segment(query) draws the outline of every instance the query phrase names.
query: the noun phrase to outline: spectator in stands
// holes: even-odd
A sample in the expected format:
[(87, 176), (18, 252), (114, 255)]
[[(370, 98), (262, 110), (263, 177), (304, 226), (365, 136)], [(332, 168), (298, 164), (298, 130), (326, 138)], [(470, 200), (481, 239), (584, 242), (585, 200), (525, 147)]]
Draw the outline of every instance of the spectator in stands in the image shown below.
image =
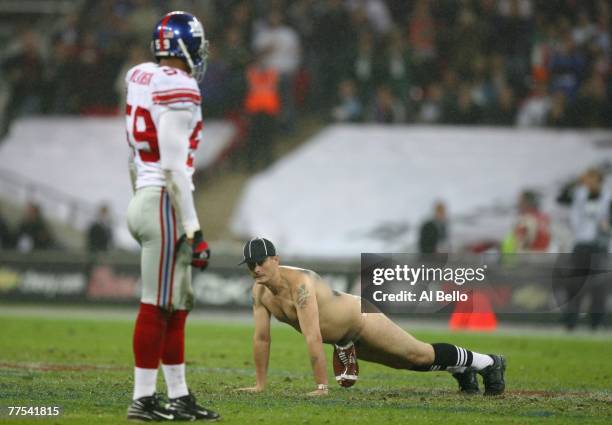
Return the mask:
[(246, 69), (252, 59), (252, 55), (244, 41), (243, 30), (239, 27), (233, 26), (224, 32), (224, 41), (222, 47), (221, 56), (226, 60), (229, 67), (227, 76), (228, 80), (228, 90), (225, 94), (229, 111), (240, 109), (246, 92)]
[(478, 20), (476, 15), (469, 4), (465, 1), (461, 6), (457, 20), (452, 30), (456, 37), (453, 41), (452, 59), (453, 67), (462, 75), (468, 75), (472, 72), (475, 60), (477, 58), (484, 53), (487, 40), (490, 37), (488, 23), (484, 20)]
[(548, 81), (549, 77), (549, 63), (550, 57), (558, 42), (557, 37), (558, 28), (552, 23), (548, 22), (545, 18), (541, 17), (537, 21), (534, 36), (534, 40), (531, 47), (531, 77), (533, 81), (544, 82)]
[(539, 197), (537, 193), (531, 190), (527, 190), (522, 192), (519, 198), (518, 205), (519, 215), (512, 234), (517, 252), (542, 252), (547, 250), (549, 246), (551, 238), (550, 225), (550, 220), (549, 216), (540, 210)]
[(146, 0), (132, 0), (128, 2), (129, 12), (126, 16), (126, 26), (129, 30), (131, 39), (136, 40), (147, 40), (151, 35), (151, 28), (153, 28), (157, 22), (161, 11), (158, 6), (162, 3), (153, 2)]
[(562, 90), (569, 99), (573, 100), (577, 94), (580, 83), (585, 76), (587, 63), (584, 55), (578, 48), (570, 32), (564, 35), (559, 47), (552, 53), (550, 61), (549, 68), (551, 76), (551, 87), (553, 91)]
[(486, 124), (497, 125), (510, 126), (514, 124), (516, 115), (516, 104), (514, 92), (510, 86), (504, 85), (498, 92), (494, 104), (489, 106), (484, 110), (483, 119)]
[(87, 233), (87, 246), (90, 253), (96, 253), (110, 250), (112, 248), (113, 240), (112, 224), (110, 210), (108, 204), (102, 204), (99, 208), (97, 216), (94, 222), (89, 227)]
[(375, 94), (375, 88), (380, 80), (380, 66), (377, 55), (376, 48), (373, 36), (370, 32), (362, 31), (359, 35), (357, 48), (353, 57), (350, 62), (351, 68), (351, 74), (356, 82), (359, 96), (364, 104), (370, 100)]
[(363, 118), (363, 106), (356, 92), (354, 81), (348, 79), (341, 82), (338, 91), (339, 102), (332, 110), (331, 114), (334, 121), (341, 122), (360, 122)]
[(410, 46), (413, 49), (415, 64), (421, 77), (425, 79), (430, 75), (437, 54), (437, 50), (435, 41), (436, 33), (435, 22), (430, 9), (430, 2), (427, 0), (417, 0), (408, 22), (408, 38)]
[(524, 101), (519, 110), (517, 118), (517, 125), (521, 127), (530, 127), (543, 126), (546, 122), (547, 117), (551, 107), (551, 101), (547, 89), (546, 84), (542, 82), (537, 82), (532, 93), (528, 99)]
[(375, 98), (369, 113), (369, 121), (377, 123), (395, 124), (405, 122), (406, 118), (406, 109), (401, 100), (394, 96), (390, 88), (385, 85), (377, 87)]
[(366, 20), (367, 25), (374, 31), (377, 36), (385, 36), (392, 30), (393, 24), (388, 6), (384, 0), (348, 0), (347, 2), (349, 10), (354, 11), (358, 9), (362, 10)]
[(296, 74), (301, 64), (301, 46), (299, 36), (296, 31), (285, 23), (283, 14), (279, 9), (270, 11), (266, 24), (256, 33), (253, 44), (255, 54), (262, 55), (266, 68), (275, 69), (279, 76), (279, 92), (281, 100), (281, 106), (280, 123), (283, 129), (293, 132), (295, 124), (295, 108), (294, 87)]
[(562, 90), (558, 90), (551, 96), (551, 103), (546, 120), (546, 125), (553, 127), (567, 127), (571, 125), (571, 118), (568, 112), (568, 100), (566, 94)]
[(406, 44), (402, 33), (398, 31), (393, 31), (389, 36), (388, 43), (381, 66), (382, 68), (382, 79), (387, 82), (395, 96), (399, 99), (405, 102), (409, 99), (409, 94), (413, 79), (413, 72), (412, 55), (411, 51)]
[(477, 104), (473, 100), (471, 87), (467, 84), (462, 84), (457, 95), (452, 101), (446, 104), (446, 108), (444, 112), (444, 121), (453, 124), (469, 124), (473, 125), (479, 122), (481, 115), (481, 111)]
[(441, 122), (443, 114), (444, 90), (442, 85), (434, 82), (429, 85), (426, 91), (424, 101), (419, 105), (418, 121), (425, 123), (433, 124)]
[(62, 19), (57, 22), (52, 32), (52, 38), (55, 40), (60, 40), (62, 44), (66, 45), (69, 49), (73, 49), (77, 46), (79, 34), (79, 14), (76, 10), (64, 16)]
[(586, 293), (590, 295), (591, 301), (589, 309), (591, 329), (595, 330), (604, 324), (606, 312), (607, 288), (609, 282), (605, 273), (601, 273), (607, 255), (610, 238), (610, 209), (612, 197), (608, 188), (604, 186), (603, 173), (597, 169), (590, 169), (582, 176), (581, 181), (574, 191), (570, 216), (571, 225), (574, 235), (575, 243), (572, 254), (572, 274), (566, 285), (567, 301), (564, 320), (567, 330), (573, 330), (577, 324), (581, 303)]
[[(472, 78), (471, 91), (473, 100), (477, 107), (483, 111), (483, 122), (486, 122), (487, 118), (486, 114), (488, 110), (494, 108), (497, 101), (502, 90), (509, 87), (505, 80), (498, 82), (493, 81), (487, 68), (487, 57), (479, 55), (472, 58), (471, 72)], [(516, 103), (513, 95), (511, 99), (512, 104)], [(513, 115), (512, 121), (515, 119)]]
[(106, 88), (100, 84), (92, 84), (92, 79), (103, 79), (101, 71), (105, 57), (105, 51), (101, 48), (96, 35), (95, 31), (87, 31), (83, 36), (78, 51), (76, 65), (75, 78), (72, 83), (78, 91), (78, 109), (81, 114), (89, 114), (96, 113), (100, 105), (100, 99), (106, 97)]
[[(596, 31), (593, 40), (594, 45), (597, 47), (609, 58), (611, 53), (610, 17), (610, 11), (599, 13), (597, 21)], [(601, 2), (600, 4), (603, 8), (603, 6), (609, 7), (606, 2)]]
[(442, 107), (443, 113), (442, 122), (446, 122), (446, 115), (450, 108), (456, 107), (456, 97), (459, 90), (461, 81), (458, 75), (452, 68), (447, 68), (444, 72), (442, 76), (443, 99), (442, 103)]
[(595, 23), (591, 19), (587, 11), (583, 10), (579, 13), (577, 25), (573, 29), (571, 35), (574, 41), (578, 47), (584, 47), (595, 37), (597, 29)]
[(44, 220), (41, 213), (40, 208), (37, 204), (30, 202), (25, 209), (23, 220), (19, 226), (15, 237), (17, 249), (24, 254), (36, 250), (42, 250), (54, 248), (55, 244), (53, 240), (47, 224)]
[[(549, 2), (526, 0), (440, 1), (337, 0), (253, 1), (242, 0), (197, 2), (178, 0), (180, 4), (205, 10), (211, 39), (225, 42), (216, 59), (217, 64), (229, 64), (225, 83), (211, 85), (229, 88), (219, 91), (220, 101), (206, 104), (219, 105), (219, 114), (238, 109), (244, 103), (246, 66), (252, 60), (250, 51), (266, 33), (282, 34), (281, 43), (268, 44), (281, 63), (293, 63), (288, 73), (281, 69), (280, 88), (283, 107), (282, 120), (286, 127), (292, 127), (295, 117), (291, 95), (308, 80), (317, 92), (302, 89), (311, 99), (305, 99), (314, 113), (332, 109), (340, 81), (349, 78), (355, 79), (363, 105), (372, 105), (376, 96), (376, 87), (386, 83), (403, 103), (410, 119), (415, 112), (417, 121), (507, 125), (512, 109), (518, 109), (514, 121), (523, 126), (612, 126), (610, 116), (612, 93), (611, 73), (610, 2), (602, 0)], [(151, 23), (159, 14), (161, 3), (141, 0), (107, 2), (75, 2), (74, 10), (48, 27), (50, 40), (34, 40), (39, 36), (31, 30), (24, 31), (18, 42), (9, 45), (0, 56), (8, 58), (1, 66), (3, 78), (13, 85), (12, 89), (0, 87), (0, 135), (8, 123), (22, 112), (107, 114), (116, 112), (120, 97), (113, 88), (121, 64), (125, 63), (133, 37), (149, 32)], [(436, 111), (437, 100), (428, 99), (433, 84), (441, 85), (444, 102), (452, 114), (437, 118), (422, 111)], [(425, 90), (425, 103), (416, 112), (410, 102), (421, 100), (421, 90)], [(470, 86), (472, 102), (460, 89), (459, 82)], [(299, 77), (294, 85), (285, 75), (294, 75), (297, 68)], [(51, 46), (47, 55), (39, 54), (40, 46)], [(289, 24), (284, 24), (280, 10), (289, 14)], [(551, 95), (559, 90), (565, 92), (565, 99)], [(473, 114), (472, 103), (485, 114)], [(280, 16), (280, 28), (274, 25)], [(289, 44), (288, 52), (280, 53)]]
[(606, 85), (603, 78), (595, 73), (591, 78), (584, 83), (580, 90), (577, 98), (571, 108), (571, 114), (572, 122), (575, 126), (588, 128), (603, 127), (610, 127), (612, 124), (612, 106), (606, 95)]
[(78, 113), (78, 106), (79, 94), (73, 83), (77, 72), (76, 53), (75, 46), (66, 41), (66, 38), (59, 36), (52, 41), (52, 52), (46, 65), (45, 74), (45, 88), (43, 100), (43, 109), (44, 113), (59, 114)]
[(254, 19), (254, 15), (252, 1), (246, 0), (239, 0), (231, 9), (230, 16), (226, 23), (228, 23), (227, 27), (240, 29), (243, 43), (248, 46), (253, 39), (253, 33), (254, 27), (253, 23)]
[(493, 54), (488, 56), (485, 60), (489, 69), (488, 70), (491, 87), (495, 90), (500, 90), (503, 86), (510, 85), (516, 92), (516, 89), (511, 83), (506, 65), (506, 59), (501, 55), (497, 54)]
[(279, 74), (277, 70), (266, 65), (265, 54), (257, 57), (254, 63), (247, 68), (247, 76), (248, 88), (244, 106), (250, 122), (250, 129), (247, 148), (247, 157), (249, 169), (253, 171), (266, 162), (273, 155), (274, 145), (274, 138), (276, 130), (277, 121), (281, 108), (279, 89)]
[(524, 76), (528, 69), (527, 64), (529, 52), (529, 45), (532, 33), (532, 19), (534, 7), (532, 0), (498, 0), (498, 7), (497, 25), (495, 33), (498, 41), (497, 47), (508, 60), (511, 73), (516, 73)]
[(419, 237), (419, 252), (422, 254), (433, 254), (448, 251), (448, 234), (447, 213), (445, 204), (441, 201), (437, 201), (434, 205), (434, 213), (433, 217), (424, 222), (420, 228)]

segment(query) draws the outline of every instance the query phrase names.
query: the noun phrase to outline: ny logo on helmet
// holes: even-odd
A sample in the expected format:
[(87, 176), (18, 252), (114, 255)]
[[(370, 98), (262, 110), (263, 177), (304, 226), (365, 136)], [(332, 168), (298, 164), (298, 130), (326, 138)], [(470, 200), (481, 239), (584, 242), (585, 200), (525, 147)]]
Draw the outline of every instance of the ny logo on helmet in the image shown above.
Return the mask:
[(204, 33), (202, 25), (198, 21), (194, 20), (188, 22), (191, 32), (192, 36), (196, 37), (200, 37), (202, 38), (204, 37)]

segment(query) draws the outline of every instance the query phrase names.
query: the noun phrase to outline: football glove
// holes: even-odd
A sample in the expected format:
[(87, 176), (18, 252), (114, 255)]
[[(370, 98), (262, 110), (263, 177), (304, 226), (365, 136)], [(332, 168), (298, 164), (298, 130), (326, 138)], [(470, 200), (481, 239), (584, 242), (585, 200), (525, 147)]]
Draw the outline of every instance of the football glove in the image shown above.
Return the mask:
[(191, 247), (192, 249), (192, 258), (191, 265), (202, 270), (206, 269), (208, 265), (211, 254), (208, 243), (204, 239), (201, 230), (197, 230), (194, 234)]

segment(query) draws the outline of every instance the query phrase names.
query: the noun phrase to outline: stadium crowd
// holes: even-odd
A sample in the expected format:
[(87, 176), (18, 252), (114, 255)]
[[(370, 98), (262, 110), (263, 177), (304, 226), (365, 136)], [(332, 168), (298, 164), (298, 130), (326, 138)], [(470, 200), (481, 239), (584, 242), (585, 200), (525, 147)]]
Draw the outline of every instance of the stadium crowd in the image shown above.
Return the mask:
[(206, 116), (219, 116), (244, 111), (253, 82), (247, 70), (254, 62), (277, 73), (272, 95), (278, 97), (279, 107), (269, 111), (289, 131), (302, 112), (316, 112), (337, 121), (396, 123), (432, 123), (575, 127), (609, 127), (612, 122), (612, 86), (610, 76), (610, 4), (604, 0), (465, 0), (412, 0), (245, 0), (173, 1), (115, 0), (102, 2), (83, 0), (78, 8), (42, 28), (28, 24), (20, 28), (19, 35), (1, 53), (1, 79), (11, 88), (4, 107), (5, 125), (20, 114), (115, 114), (120, 110), (123, 72), (131, 65), (149, 58), (148, 46), (142, 45), (159, 16), (168, 9), (188, 9), (203, 20), (211, 45), (208, 71), (202, 86)]

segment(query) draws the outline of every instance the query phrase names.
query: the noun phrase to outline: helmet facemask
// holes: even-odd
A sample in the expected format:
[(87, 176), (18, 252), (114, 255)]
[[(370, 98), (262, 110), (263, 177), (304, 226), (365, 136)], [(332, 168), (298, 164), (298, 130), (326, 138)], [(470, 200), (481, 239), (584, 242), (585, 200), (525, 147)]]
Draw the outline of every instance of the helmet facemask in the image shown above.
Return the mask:
[(206, 71), (208, 54), (208, 41), (203, 36), (199, 47), (193, 56), (189, 51), (181, 38), (177, 40), (186, 61), (191, 71), (191, 75), (200, 83), (203, 79)]

